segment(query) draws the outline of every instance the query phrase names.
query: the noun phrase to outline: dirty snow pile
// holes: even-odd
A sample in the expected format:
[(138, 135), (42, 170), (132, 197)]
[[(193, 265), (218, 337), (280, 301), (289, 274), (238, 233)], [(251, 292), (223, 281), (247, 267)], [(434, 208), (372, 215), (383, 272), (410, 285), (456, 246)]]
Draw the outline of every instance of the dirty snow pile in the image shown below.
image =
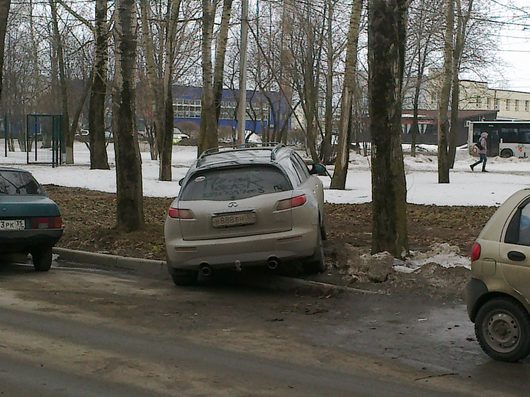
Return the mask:
[(411, 258), (404, 260), (394, 259), (393, 267), (395, 271), (406, 273), (411, 273), (420, 268), (424, 265), (429, 263), (433, 263), (445, 268), (463, 267), (469, 269), (471, 264), (469, 257), (460, 255), (460, 251), (459, 247), (450, 245), (446, 243), (442, 243), (440, 244), (433, 244), (428, 252), (411, 252)]

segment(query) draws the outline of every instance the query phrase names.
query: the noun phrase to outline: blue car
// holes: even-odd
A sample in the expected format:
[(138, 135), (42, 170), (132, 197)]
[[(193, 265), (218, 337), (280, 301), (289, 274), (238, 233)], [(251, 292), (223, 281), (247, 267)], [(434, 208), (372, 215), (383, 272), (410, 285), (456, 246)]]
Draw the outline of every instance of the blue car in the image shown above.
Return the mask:
[(47, 196), (43, 188), (34, 178), (30, 172), (20, 169), (0, 167), (0, 254), (13, 253), (31, 254), (35, 271), (48, 271), (52, 263), (52, 248), (59, 240), (63, 233), (63, 223), (58, 205)]

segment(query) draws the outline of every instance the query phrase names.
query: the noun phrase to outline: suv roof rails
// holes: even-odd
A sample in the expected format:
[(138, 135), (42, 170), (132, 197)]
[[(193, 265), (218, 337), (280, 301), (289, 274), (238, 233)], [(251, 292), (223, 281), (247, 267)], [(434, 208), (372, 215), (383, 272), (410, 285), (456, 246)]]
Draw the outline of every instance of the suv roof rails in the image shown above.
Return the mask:
[(208, 149), (201, 153), (197, 161), (198, 165), (204, 160), (207, 156), (220, 153), (226, 153), (242, 151), (247, 150), (269, 150), (272, 148), (271, 156), (271, 160), (275, 160), (278, 150), (285, 146), (284, 144), (275, 142), (253, 143), (248, 142), (234, 147), (217, 147)]

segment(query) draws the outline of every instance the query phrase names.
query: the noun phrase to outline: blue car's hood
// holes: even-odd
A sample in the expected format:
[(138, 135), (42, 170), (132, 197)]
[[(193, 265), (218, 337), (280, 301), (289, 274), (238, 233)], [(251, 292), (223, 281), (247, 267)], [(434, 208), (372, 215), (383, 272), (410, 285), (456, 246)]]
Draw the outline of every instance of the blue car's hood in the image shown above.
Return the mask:
[(4, 195), (0, 194), (0, 218), (7, 217), (50, 216), (60, 216), (58, 205), (46, 196), (32, 195)]

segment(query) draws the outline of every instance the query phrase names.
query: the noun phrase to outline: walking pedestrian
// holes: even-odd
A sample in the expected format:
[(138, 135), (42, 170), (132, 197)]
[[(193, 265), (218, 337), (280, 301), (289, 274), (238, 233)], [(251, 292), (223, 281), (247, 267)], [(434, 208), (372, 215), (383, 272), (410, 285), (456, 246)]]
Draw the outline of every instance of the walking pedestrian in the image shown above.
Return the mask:
[(487, 143), (488, 133), (486, 132), (482, 132), (478, 142), (474, 145), (478, 148), (479, 158), (480, 159), (476, 162), (470, 165), (471, 170), (474, 171), (474, 167), (482, 163), (482, 172), (489, 172), (486, 170), (487, 156)]

